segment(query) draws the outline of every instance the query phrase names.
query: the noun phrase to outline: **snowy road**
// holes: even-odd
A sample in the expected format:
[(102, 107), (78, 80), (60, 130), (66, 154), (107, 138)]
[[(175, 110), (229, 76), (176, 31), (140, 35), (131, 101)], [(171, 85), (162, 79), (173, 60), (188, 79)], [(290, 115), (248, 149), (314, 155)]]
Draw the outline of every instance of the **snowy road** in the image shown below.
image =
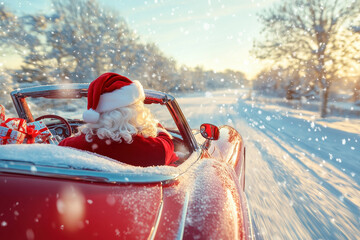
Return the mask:
[(351, 125), (351, 121), (346, 122), (347, 128), (336, 128), (334, 123), (328, 125), (322, 121), (313, 117), (306, 119), (306, 113), (293, 112), (278, 108), (271, 108), (259, 105), (253, 102), (242, 100), (242, 93), (235, 90), (197, 95), (179, 99), (178, 100), (192, 128), (198, 128), (202, 122), (210, 122), (219, 125), (226, 123), (234, 127), (241, 133), (245, 140), (247, 165), (246, 178), (246, 190), (258, 239), (358, 239), (360, 235), (360, 129), (357, 120)]

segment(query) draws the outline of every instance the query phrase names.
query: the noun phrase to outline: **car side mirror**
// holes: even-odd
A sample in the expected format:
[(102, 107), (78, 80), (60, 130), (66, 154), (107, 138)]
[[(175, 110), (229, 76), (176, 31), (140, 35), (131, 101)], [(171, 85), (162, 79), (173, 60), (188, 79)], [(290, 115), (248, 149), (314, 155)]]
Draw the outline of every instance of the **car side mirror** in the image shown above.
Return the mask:
[(205, 123), (200, 126), (200, 132), (203, 137), (210, 140), (215, 140), (219, 139), (219, 128), (217, 126), (207, 123)]

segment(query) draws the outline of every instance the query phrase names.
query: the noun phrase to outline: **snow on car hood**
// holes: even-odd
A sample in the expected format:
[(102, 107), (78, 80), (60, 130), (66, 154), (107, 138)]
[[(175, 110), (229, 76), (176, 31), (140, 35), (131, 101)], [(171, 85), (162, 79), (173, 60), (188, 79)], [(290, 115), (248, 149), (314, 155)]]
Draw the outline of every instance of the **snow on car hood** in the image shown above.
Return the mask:
[(37, 165), (56, 167), (62, 167), (83, 170), (90, 170), (114, 173), (125, 172), (148, 173), (163, 174), (177, 174), (184, 169), (188, 167), (187, 164), (182, 164), (181, 167), (164, 166), (140, 167), (129, 165), (104, 156), (89, 152), (71, 148), (48, 144), (37, 144), (25, 145), (27, 144), (17, 145), (4, 145), (0, 146), (0, 160), (5, 160), (26, 162)]

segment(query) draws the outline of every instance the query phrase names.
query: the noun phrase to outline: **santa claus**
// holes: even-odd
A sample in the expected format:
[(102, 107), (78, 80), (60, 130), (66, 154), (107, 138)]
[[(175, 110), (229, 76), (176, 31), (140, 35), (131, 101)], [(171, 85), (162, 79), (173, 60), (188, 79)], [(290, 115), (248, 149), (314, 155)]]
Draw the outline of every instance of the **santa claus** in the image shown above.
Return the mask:
[(139, 81), (132, 81), (125, 77), (115, 73), (104, 73), (91, 83), (88, 90), (88, 103), (87, 110), (83, 114), (83, 118), (86, 124), (81, 127), (78, 135), (64, 139), (59, 145), (94, 152), (117, 160), (125, 163), (138, 166), (169, 165), (178, 159), (174, 151), (174, 146), (172, 140), (166, 130), (158, 127), (158, 121), (154, 119), (149, 109), (145, 107), (143, 103), (145, 96), (143, 88)]

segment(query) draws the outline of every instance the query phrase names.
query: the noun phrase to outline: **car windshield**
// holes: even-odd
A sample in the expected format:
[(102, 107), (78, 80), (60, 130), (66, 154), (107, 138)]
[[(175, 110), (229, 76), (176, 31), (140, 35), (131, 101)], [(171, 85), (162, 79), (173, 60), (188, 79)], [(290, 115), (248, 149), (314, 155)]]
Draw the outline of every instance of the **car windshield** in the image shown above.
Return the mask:
[(43, 97), (38, 98), (34, 98), (28, 97), (26, 100), (28, 104), (34, 118), (35, 119), (41, 116), (49, 114), (53, 114), (58, 115), (67, 119), (82, 119), (82, 112), (86, 109), (87, 105), (87, 98), (69, 99), (57, 99), (41, 98)]

